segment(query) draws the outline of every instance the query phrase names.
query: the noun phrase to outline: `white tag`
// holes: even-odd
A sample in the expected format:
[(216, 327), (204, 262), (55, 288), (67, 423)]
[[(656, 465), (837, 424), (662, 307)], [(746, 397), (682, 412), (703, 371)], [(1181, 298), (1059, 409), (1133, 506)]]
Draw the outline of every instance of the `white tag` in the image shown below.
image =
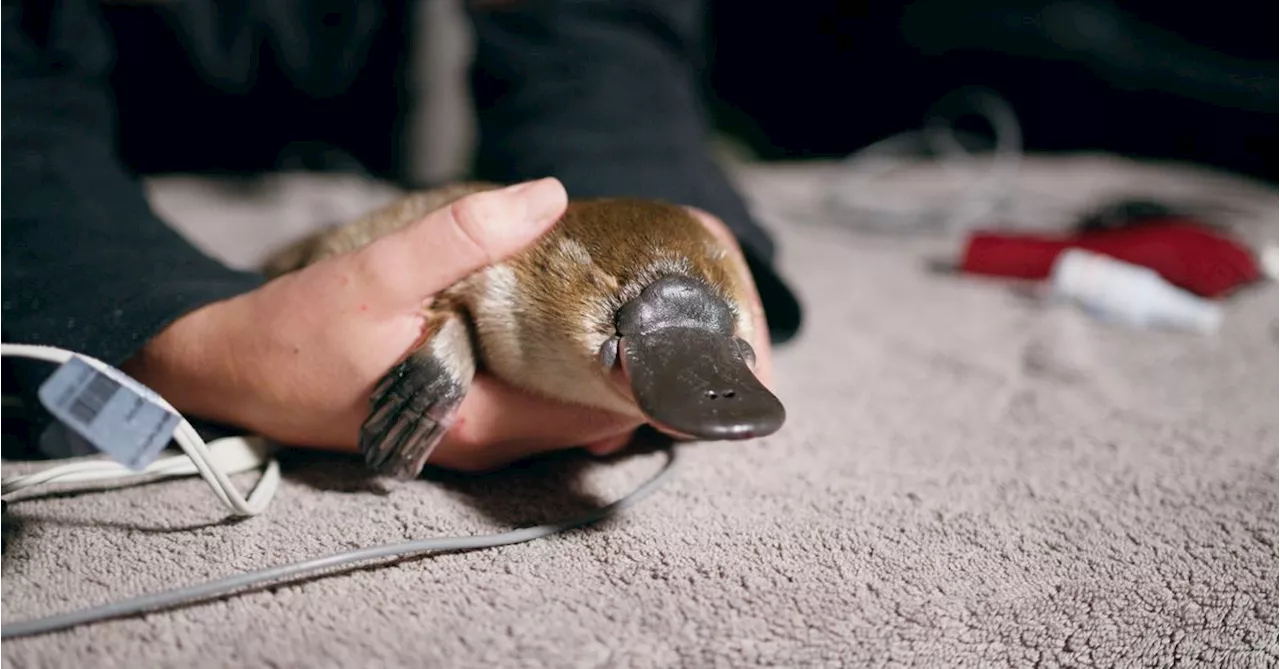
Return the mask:
[(38, 392), (39, 400), (53, 416), (100, 451), (133, 470), (142, 470), (156, 458), (169, 442), (181, 419), (176, 413), (158, 403), (154, 393), (117, 370), (101, 371), (74, 355), (42, 384)]

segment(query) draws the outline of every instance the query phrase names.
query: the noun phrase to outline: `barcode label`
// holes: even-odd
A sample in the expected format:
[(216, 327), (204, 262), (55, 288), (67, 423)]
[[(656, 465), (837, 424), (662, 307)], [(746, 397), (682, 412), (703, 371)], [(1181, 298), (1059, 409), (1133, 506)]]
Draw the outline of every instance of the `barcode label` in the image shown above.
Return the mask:
[(178, 415), (161, 404), (155, 394), (120, 371), (110, 368), (105, 372), (92, 366), (79, 357), (74, 357), (53, 373), (40, 387), (38, 394), (43, 405), (66, 429), (82, 438), (95, 448), (132, 469), (140, 470), (156, 458), (168, 443), (181, 419)]
[(111, 399), (121, 388), (120, 384), (105, 375), (95, 374), (86, 386), (76, 397), (70, 408), (70, 412), (75, 419), (86, 425), (91, 425)]

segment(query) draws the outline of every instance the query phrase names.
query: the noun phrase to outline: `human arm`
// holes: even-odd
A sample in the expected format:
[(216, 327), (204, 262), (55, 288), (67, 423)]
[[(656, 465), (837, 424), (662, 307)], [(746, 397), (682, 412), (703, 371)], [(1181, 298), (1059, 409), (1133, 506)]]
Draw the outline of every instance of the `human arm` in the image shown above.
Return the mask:
[(142, 185), (121, 161), (115, 147), (115, 113), (109, 81), (113, 47), (95, 2), (72, 1), (64, 3), (23, 2), (6, 6), (3, 18), (3, 278), (5, 285), (3, 324), (5, 341), (52, 345), (87, 354), (119, 367), (147, 342), (176, 319), (206, 304), (254, 289), (263, 282), (257, 275), (231, 270), (198, 250), (151, 211)]

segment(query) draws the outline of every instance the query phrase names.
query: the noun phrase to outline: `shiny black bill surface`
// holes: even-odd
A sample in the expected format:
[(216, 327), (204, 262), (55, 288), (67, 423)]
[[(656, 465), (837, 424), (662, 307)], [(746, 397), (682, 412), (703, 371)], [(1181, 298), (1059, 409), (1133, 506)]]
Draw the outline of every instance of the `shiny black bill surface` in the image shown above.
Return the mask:
[(736, 338), (694, 327), (666, 327), (646, 333), (622, 336), (618, 343), (619, 355), (633, 393), (641, 410), (659, 427), (696, 440), (739, 440), (769, 435), (781, 428), (787, 416), (781, 401), (757, 379), (748, 362), (749, 348)]

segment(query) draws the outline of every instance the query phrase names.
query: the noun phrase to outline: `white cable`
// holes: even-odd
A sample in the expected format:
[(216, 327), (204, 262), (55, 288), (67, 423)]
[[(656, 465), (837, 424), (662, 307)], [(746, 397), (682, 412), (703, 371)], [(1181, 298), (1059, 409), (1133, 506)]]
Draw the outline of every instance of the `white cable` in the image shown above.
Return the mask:
[[(155, 475), (179, 476), (197, 473), (206, 481), (220, 501), (240, 516), (254, 516), (264, 511), (279, 487), (280, 475), (278, 460), (269, 457), (270, 448), (262, 440), (236, 437), (215, 441), (220, 453), (216, 458), (193, 426), (171, 405), (156, 394), (153, 399), (179, 416), (180, 420), (172, 438), (187, 456), (175, 456), (186, 461), (184, 465), (171, 457), (153, 463), (142, 472), (135, 472), (115, 463), (100, 461), (68, 464), (28, 475), (4, 479), (3, 494), (58, 480), (83, 481)], [(75, 355), (103, 373), (124, 374), (93, 357), (51, 346), (5, 343), (0, 345), (0, 354), (37, 359), (63, 365)], [(233, 471), (243, 471), (257, 466), (245, 462), (256, 457), (259, 465), (266, 460), (266, 469), (247, 499), (228, 478), (226, 465), (234, 465)]]
[[(840, 173), (830, 184), (825, 200), (830, 212), (862, 230), (901, 233), (923, 230), (934, 232), (963, 232), (987, 220), (1010, 196), (1022, 156), (1022, 135), (1016, 114), (1005, 100), (993, 92), (982, 89), (962, 89), (943, 98), (929, 111), (924, 129), (892, 135), (851, 154), (842, 162)], [(936, 163), (957, 178), (973, 181), (958, 194), (951, 194), (940, 201), (930, 201), (916, 194), (902, 207), (888, 206), (878, 182), (895, 171), (919, 163), (919, 159), (930, 155), (944, 158)], [(973, 169), (979, 158), (964, 147), (960, 139), (974, 136), (954, 130), (953, 122), (965, 112), (973, 112), (985, 119), (996, 137), (988, 171), (982, 172)]]
[[(112, 460), (96, 459), (47, 468), (30, 474), (5, 477), (0, 494), (7, 495), (32, 487), (52, 483), (84, 483), (114, 480), (170, 478), (198, 474), (198, 470), (188, 455), (174, 455), (153, 462), (141, 471), (136, 471)], [(271, 448), (266, 441), (256, 437), (231, 437), (216, 440), (208, 445), (213, 468), (220, 469), (229, 475), (251, 470), (261, 466), (269, 456)]]

